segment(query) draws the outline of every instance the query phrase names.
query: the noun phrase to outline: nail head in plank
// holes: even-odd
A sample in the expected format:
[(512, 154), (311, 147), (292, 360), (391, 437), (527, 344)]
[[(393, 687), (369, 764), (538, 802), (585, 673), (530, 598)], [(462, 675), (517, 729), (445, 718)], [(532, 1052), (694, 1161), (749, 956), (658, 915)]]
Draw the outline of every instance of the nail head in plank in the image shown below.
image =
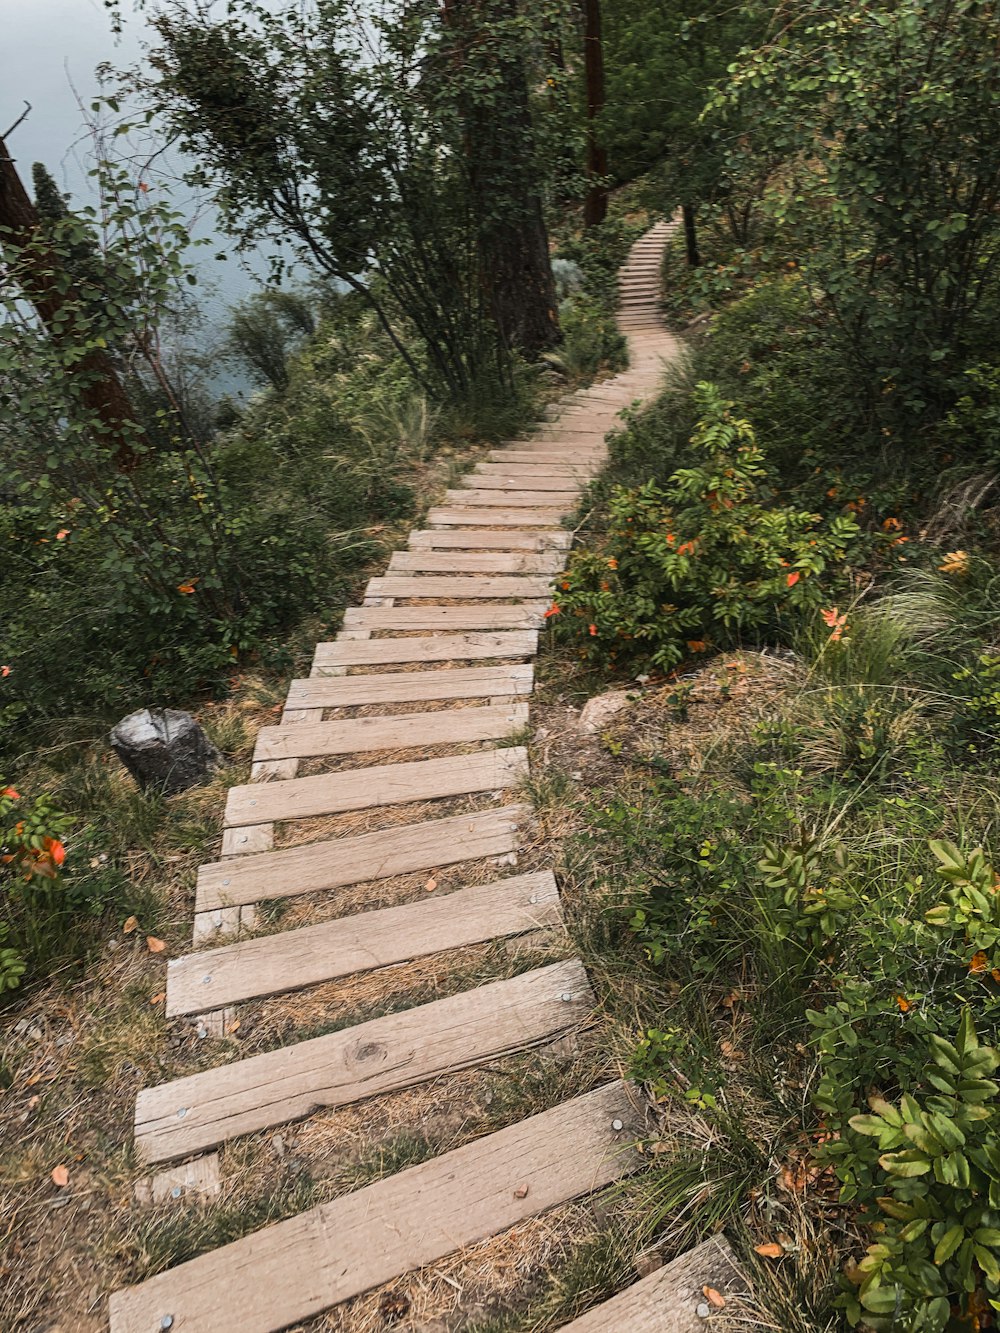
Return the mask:
[(509, 854), (519, 846), (518, 830), (531, 818), (530, 806), (513, 805), (482, 812), (397, 826), (370, 833), (302, 845), (253, 856), (228, 859), (199, 867), (195, 908), (201, 912), (269, 899), (283, 898), (315, 891), (322, 891), (467, 860)]
[(267, 727), (258, 732), (255, 752), (264, 757), (294, 755), (301, 758), (486, 740), (502, 739), (527, 726), (529, 718), (528, 705), (512, 703), (508, 705), (365, 717), (323, 723), (303, 724), (293, 727)]
[(264, 1229), (111, 1296), (110, 1333), (152, 1333), (168, 1314), (176, 1333), (275, 1333), (380, 1284), (511, 1227), (521, 1221), (600, 1188), (639, 1168), (642, 1159), (629, 1142), (636, 1134), (636, 1120), (624, 1085), (616, 1082), (302, 1214)]
[(166, 1014), (172, 1017), (196, 1012), (207, 1004), (226, 1006), (396, 964), (427, 955), (556, 924), (560, 918), (558, 892), (553, 873), (544, 870), (423, 898), (416, 902), (362, 913), (173, 959), (168, 964)]
[(550, 1040), (587, 1021), (594, 1003), (582, 962), (573, 959), (503, 980), (193, 1075), (138, 1093), (135, 1117), (135, 1143), (141, 1158), (148, 1162), (166, 1161), (207, 1150), (238, 1136), (303, 1118), (319, 1109), (334, 1108), (401, 1089)]
[(270, 821), (299, 819), (511, 788), (525, 779), (529, 767), (526, 748), (510, 747), (473, 753), (364, 767), (276, 782), (240, 785), (229, 789), (224, 819), (228, 826), (253, 823), (263, 818)]

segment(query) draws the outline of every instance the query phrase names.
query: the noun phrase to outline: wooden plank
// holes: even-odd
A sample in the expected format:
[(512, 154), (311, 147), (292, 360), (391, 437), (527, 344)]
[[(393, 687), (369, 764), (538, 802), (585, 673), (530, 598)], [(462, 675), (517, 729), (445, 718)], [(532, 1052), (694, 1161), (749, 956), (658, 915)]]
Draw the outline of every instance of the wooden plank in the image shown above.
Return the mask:
[(135, 1145), (145, 1162), (163, 1162), (211, 1149), (237, 1136), (301, 1119), (317, 1110), (335, 1108), (408, 1087), (551, 1040), (587, 1021), (595, 1004), (581, 961), (572, 959), (396, 1013), (139, 1092), (135, 1112)]
[(675, 1259), (639, 1282), (563, 1327), (563, 1333), (611, 1333), (615, 1330), (630, 1333), (700, 1333), (706, 1326), (706, 1317), (698, 1314), (698, 1307), (705, 1304), (704, 1286), (713, 1287), (728, 1301), (746, 1288), (738, 1269), (732, 1251), (723, 1237), (714, 1237)]
[(399, 599), (428, 598), (466, 598), (472, 600), (491, 598), (535, 598), (547, 596), (551, 586), (551, 579), (546, 576), (493, 577), (483, 576), (454, 577), (429, 575), (425, 577), (389, 574), (372, 578), (368, 584), (368, 594)]
[(531, 818), (530, 806), (512, 805), (486, 811), (403, 825), (355, 836), (322, 841), (251, 856), (230, 858), (199, 867), (195, 907), (199, 911), (326, 890), (473, 859), (509, 854), (518, 847), (518, 830)]
[(391, 558), (388, 573), (423, 573), (552, 574), (561, 569), (564, 563), (564, 554), (558, 550), (545, 553), (528, 553), (508, 551), (458, 551), (438, 552), (412, 551), (396, 551)]
[(578, 502), (580, 488), (569, 488), (559, 491), (520, 491), (515, 502), (508, 493), (485, 488), (471, 489), (448, 490), (445, 494), (445, 504), (452, 506), (467, 504), (478, 507), (494, 506), (500, 509), (512, 505), (510, 512), (518, 514), (517, 522), (524, 521), (525, 511), (541, 506), (558, 506), (560, 514)]
[(236, 786), (228, 791), (224, 820), (229, 827), (261, 822), (308, 818), (350, 811), (508, 789), (523, 781), (528, 771), (527, 750), (520, 746), (406, 762), (385, 764), (287, 780)]
[(565, 551), (571, 545), (572, 537), (566, 530), (532, 531), (459, 529), (455, 530), (423, 530), (411, 533), (409, 539), (410, 547), (416, 549), (458, 549), (542, 552), (553, 550)]
[(553, 508), (539, 509), (499, 508), (495, 509), (476, 507), (465, 492), (458, 492), (459, 500), (428, 510), (427, 523), (464, 528), (475, 526), (524, 528), (529, 527), (559, 527), (564, 514), (564, 510)]
[(423, 898), (417, 902), (368, 912), (186, 955), (168, 963), (166, 1013), (171, 1017), (198, 1012), (207, 1005), (215, 1009), (380, 968), (437, 953), (556, 924), (560, 919), (558, 890), (552, 871), (541, 871)]
[(538, 470), (522, 465), (520, 469), (513, 466), (502, 468), (497, 473), (479, 469), (460, 479), (461, 486), (470, 490), (511, 491), (521, 494), (537, 494), (541, 492), (554, 492), (565, 493), (575, 491), (586, 482), (583, 468), (571, 474), (547, 475)]
[[(335, 666), (378, 665), (413, 662), (529, 657), (537, 651), (537, 633), (532, 630), (472, 633), (421, 637), (356, 640), (342, 639), (317, 644), (314, 656), (314, 666), (325, 668)], [(412, 556), (417, 561), (434, 561), (451, 562), (463, 558), (473, 562), (481, 557), (464, 553), (451, 553), (438, 557), (423, 553)], [(552, 558), (553, 571), (561, 567), (562, 556)], [(540, 558), (515, 555), (514, 560), (536, 559)], [(393, 559), (409, 554), (397, 552)]]
[(432, 604), (402, 607), (354, 607), (345, 609), (343, 624), (348, 629), (367, 629), (372, 631), (473, 630), (536, 628), (544, 623), (544, 612), (549, 606), (548, 598), (515, 604), (493, 603), (471, 603), (455, 606), (440, 606)]
[(540, 1213), (605, 1186), (640, 1168), (642, 1158), (630, 1145), (638, 1130), (626, 1087), (618, 1081), (278, 1224), (272, 1225), (112, 1296), (109, 1309), (111, 1333), (154, 1333), (169, 1315), (174, 1333), (275, 1333), (411, 1270), (425, 1266)]
[(575, 474), (581, 471), (589, 473), (598, 470), (607, 462), (608, 450), (582, 452), (574, 446), (547, 445), (541, 443), (537, 445), (524, 445), (516, 449), (493, 449), (487, 455), (491, 469), (504, 469), (507, 463), (537, 464), (552, 472), (565, 469), (567, 474)]
[(533, 669), (529, 663), (453, 669), (434, 669), (370, 674), (342, 677), (297, 679), (290, 683), (287, 707), (330, 708), (388, 703), (525, 695), (531, 694)]
[(370, 716), (337, 721), (262, 728), (257, 734), (255, 758), (313, 757), (502, 739), (526, 727), (530, 718), (527, 704), (504, 705), (379, 716)]

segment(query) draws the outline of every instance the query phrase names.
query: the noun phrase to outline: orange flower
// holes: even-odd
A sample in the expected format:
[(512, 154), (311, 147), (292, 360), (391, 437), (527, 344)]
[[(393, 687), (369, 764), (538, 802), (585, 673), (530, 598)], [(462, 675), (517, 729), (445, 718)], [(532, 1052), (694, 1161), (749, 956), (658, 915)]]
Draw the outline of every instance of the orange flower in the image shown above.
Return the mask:
[(837, 487), (831, 487), (827, 492), (828, 498), (834, 499), (838, 496), (839, 491)]
[(976, 974), (980, 974), (986, 971), (988, 963), (987, 954), (981, 950), (975, 953), (972, 958), (969, 965), (969, 972)]
[(836, 605), (828, 610), (822, 610), (820, 614), (822, 618), (832, 631), (830, 641), (839, 642), (847, 628), (847, 614), (838, 612)]
[(564, 580), (561, 585), (563, 591), (569, 591), (571, 586), (569, 580)]
[(957, 550), (947, 554), (944, 560), (937, 568), (943, 573), (963, 576), (969, 572), (969, 556), (964, 550)]
[(616, 558), (613, 557), (608, 560), (608, 568), (612, 570), (617, 570), (618, 566), (618, 562)]
[(902, 524), (899, 518), (890, 516), (885, 519), (882, 524), (883, 531), (901, 531)]
[(686, 555), (694, 553), (696, 543), (693, 541), (686, 541), (677, 548), (677, 553), (680, 555)]
[(792, 571), (786, 577), (786, 583), (789, 588), (793, 587), (800, 580), (801, 576), (800, 572), (796, 571)]
[(693, 653), (700, 653), (706, 651), (707, 645), (705, 641), (697, 640), (687, 641), (687, 648)]
[(596, 636), (598, 631), (597, 630), (596, 624), (592, 623), (589, 626), (589, 634), (592, 636)]
[(0, 678), (4, 678), (8, 677), (11, 673), (11, 667), (8, 665), (0, 666)]
[(177, 587), (177, 591), (184, 595), (192, 595), (195, 591), (195, 585), (196, 580), (191, 580), (180, 583)]
[(55, 865), (60, 866), (64, 863), (66, 855), (64, 844), (60, 840), (47, 836), (44, 840), (44, 846), (50, 858)]
[(20, 794), (12, 787), (7, 786), (0, 794), (0, 797), (12, 800), (20, 800)]
[(70, 533), (70, 529), (64, 528), (58, 531), (56, 535), (56, 539), (61, 541), (65, 539)]
[(544, 618), (547, 619), (560, 613), (560, 607), (554, 603), (544, 614)]
[(902, 995), (897, 994), (895, 997), (897, 1005), (902, 1013), (907, 1013), (911, 1008), (911, 1003)]

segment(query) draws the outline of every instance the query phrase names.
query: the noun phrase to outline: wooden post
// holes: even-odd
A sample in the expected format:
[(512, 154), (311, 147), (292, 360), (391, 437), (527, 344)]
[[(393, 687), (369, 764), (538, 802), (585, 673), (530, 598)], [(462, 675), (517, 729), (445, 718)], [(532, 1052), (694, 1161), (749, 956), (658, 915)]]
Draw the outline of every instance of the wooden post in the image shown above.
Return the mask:
[[(41, 219), (22, 182), (4, 139), (0, 136), (0, 247), (9, 246), (23, 295), (34, 308), (54, 343), (59, 344), (70, 340), (74, 322), (71, 309), (73, 298), (72, 282), (66, 283), (59, 257), (46, 245)], [(80, 402), (98, 421), (103, 441), (111, 447), (116, 468), (124, 472), (133, 470), (138, 460), (133, 445), (137, 436), (135, 418), (129, 398), (108, 355), (96, 348), (78, 361), (73, 372), (80, 377)]]

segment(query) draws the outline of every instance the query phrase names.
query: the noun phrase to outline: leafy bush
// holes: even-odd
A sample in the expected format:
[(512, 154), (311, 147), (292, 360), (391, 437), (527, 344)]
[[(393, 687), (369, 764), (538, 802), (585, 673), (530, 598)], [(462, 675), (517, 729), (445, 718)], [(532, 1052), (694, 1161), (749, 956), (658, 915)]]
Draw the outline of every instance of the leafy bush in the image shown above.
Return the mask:
[(700, 417), (691, 440), (692, 465), (675, 471), (665, 489), (651, 481), (635, 489), (615, 488), (609, 501), (609, 529), (600, 547), (577, 553), (561, 586), (554, 610), (586, 625), (582, 648), (588, 659), (603, 662), (625, 653), (641, 652), (658, 666), (671, 668), (688, 653), (731, 642), (739, 632), (774, 632), (790, 613), (819, 607), (829, 594), (822, 576), (842, 563), (859, 528), (851, 515), (838, 515), (823, 525), (819, 515), (776, 503), (763, 452), (748, 421), (737, 418), (713, 385), (702, 382), (694, 393)]
[(29, 802), (17, 790), (0, 780), (0, 952), (0, 995), (18, 987), (30, 964), (37, 963), (48, 947), (48, 917), (54, 905), (59, 901), (66, 850), (62, 840), (70, 822), (44, 794)]

